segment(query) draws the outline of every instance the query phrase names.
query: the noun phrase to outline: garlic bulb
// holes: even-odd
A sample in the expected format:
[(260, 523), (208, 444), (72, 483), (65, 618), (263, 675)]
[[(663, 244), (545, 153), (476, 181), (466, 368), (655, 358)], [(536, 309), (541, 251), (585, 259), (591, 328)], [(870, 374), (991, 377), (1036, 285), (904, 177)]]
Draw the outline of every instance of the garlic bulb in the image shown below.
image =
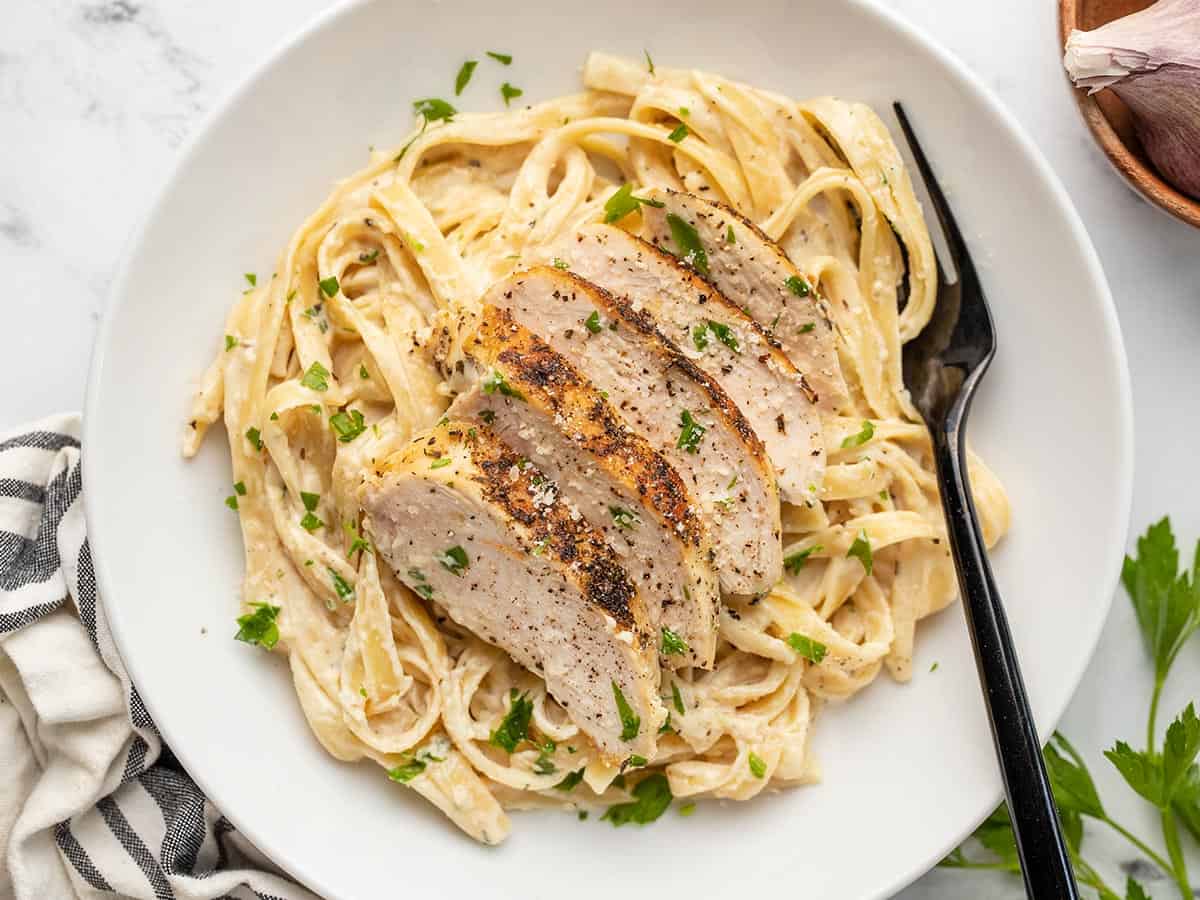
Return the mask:
[(1093, 92), (1110, 87), (1131, 110), (1138, 137), (1163, 178), (1184, 193), (1200, 200), (1200, 0), (1159, 0), (1154, 5), (1088, 32), (1072, 30), (1065, 47), (1064, 66), (1075, 85)]

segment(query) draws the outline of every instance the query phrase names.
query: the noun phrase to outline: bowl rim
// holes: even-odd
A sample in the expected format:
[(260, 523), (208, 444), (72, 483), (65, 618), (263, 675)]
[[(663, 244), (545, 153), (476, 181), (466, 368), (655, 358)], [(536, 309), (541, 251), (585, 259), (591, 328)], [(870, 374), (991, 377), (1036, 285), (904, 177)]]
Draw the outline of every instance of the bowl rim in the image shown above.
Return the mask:
[[(1119, 423), (1118, 476), (1112, 487), (1119, 513), (1120, 545), (1112, 550), (1103, 582), (1112, 587), (1096, 604), (1101, 608), (1088, 629), (1077, 635), (1090, 649), (1060, 681), (1070, 686), (1061, 702), (1047, 711), (1042, 743), (1048, 742), (1094, 657), (1118, 587), (1123, 548), (1128, 542), (1133, 492), (1134, 452), (1134, 418), (1130, 372), (1123, 337), (1107, 276), (1085, 225), (1057, 174), (1016, 118), (961, 58), (879, 0), (849, 0), (848, 5), (862, 10), (919, 47), (957, 75), (974, 100), (998, 120), (1029, 159), (1076, 240), (1085, 264), (1096, 286), (1097, 310), (1105, 329), (1116, 381), (1113, 412)], [(151, 223), (157, 219), (181, 176), (201, 148), (210, 130), (296, 45), (360, 8), (380, 0), (339, 0), (290, 31), (240, 76), (196, 123), (161, 182), (157, 185), (122, 251), (92, 352), (83, 416), (83, 446), (99, 439), (98, 416), (88, 414), (99, 406), (101, 378), (119, 311), (127, 301), (132, 267)], [(291, 879), (320, 895), (336, 896), (335, 886), (257, 827), (246, 827), (240, 814), (222, 806), (220, 811), (249, 840)], [(931, 853), (894, 872), (888, 884), (874, 895), (864, 895), (860, 900), (880, 900), (890, 897), (929, 871), (976, 828), (1004, 796), (998, 787), (990, 804), (947, 845), (932, 848)], [(96, 505), (88, 501), (89, 459), (86, 453), (81, 459), (87, 527), (99, 592), (110, 622), (113, 591), (107, 556), (99, 547), (107, 542)], [(217, 802), (191, 749), (169, 744), (182, 765), (210, 801)], [(111, 634), (133, 684), (137, 683), (138, 666), (126, 652), (128, 635), (115, 626)], [(157, 726), (158, 721), (152, 701), (142, 698)], [(163, 741), (169, 743), (168, 735), (160, 732)]]
[[(1075, 86), (1064, 71), (1064, 76), (1076, 106), (1093, 137), (1111, 165), (1130, 187), (1152, 204), (1172, 216), (1194, 227), (1200, 228), (1200, 200), (1192, 199), (1164, 180), (1154, 168), (1132, 153), (1117, 133), (1092, 94)], [(1077, 27), (1081, 0), (1059, 0), (1059, 48), (1064, 47), (1071, 32)]]

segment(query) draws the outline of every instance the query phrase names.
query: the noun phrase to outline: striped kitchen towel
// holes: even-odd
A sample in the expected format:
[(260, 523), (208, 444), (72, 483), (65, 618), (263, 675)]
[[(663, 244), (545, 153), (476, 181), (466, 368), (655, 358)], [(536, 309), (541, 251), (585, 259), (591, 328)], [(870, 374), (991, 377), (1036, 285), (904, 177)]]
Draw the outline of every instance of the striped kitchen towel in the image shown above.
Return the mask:
[(119, 658), (98, 599), (81, 498), (80, 416), (59, 414), (0, 438), (0, 896), (26, 900), (85, 898), (311, 898), (315, 896), (281, 875), (204, 796), (163, 742)]

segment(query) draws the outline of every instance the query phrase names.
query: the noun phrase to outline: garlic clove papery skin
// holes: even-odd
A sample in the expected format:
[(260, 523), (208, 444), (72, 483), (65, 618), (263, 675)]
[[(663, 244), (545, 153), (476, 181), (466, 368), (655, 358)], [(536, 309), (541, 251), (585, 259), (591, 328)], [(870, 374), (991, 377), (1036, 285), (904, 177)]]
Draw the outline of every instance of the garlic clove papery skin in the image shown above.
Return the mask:
[(1075, 85), (1093, 92), (1110, 87), (1133, 112), (1135, 130), (1147, 153), (1163, 178), (1181, 191), (1200, 200), (1200, 0), (1161, 0), (1150, 7), (1087, 32), (1073, 30), (1068, 39), (1063, 64)]

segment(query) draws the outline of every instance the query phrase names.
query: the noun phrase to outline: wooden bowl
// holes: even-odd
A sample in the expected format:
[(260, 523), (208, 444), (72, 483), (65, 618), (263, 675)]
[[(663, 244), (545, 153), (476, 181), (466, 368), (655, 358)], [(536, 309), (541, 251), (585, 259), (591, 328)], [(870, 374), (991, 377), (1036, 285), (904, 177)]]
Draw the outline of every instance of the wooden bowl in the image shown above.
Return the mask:
[[(1128, 108), (1111, 90), (1105, 89), (1093, 95), (1072, 86), (1072, 90), (1084, 120), (1103, 151), (1121, 176), (1150, 202), (1190, 225), (1200, 228), (1200, 202), (1182, 193), (1163, 180), (1146, 154), (1134, 131), (1131, 113)], [(1065, 47), (1066, 40), (1072, 29), (1091, 30), (1123, 16), (1150, 6), (1153, 0), (1059, 0), (1060, 48)]]

